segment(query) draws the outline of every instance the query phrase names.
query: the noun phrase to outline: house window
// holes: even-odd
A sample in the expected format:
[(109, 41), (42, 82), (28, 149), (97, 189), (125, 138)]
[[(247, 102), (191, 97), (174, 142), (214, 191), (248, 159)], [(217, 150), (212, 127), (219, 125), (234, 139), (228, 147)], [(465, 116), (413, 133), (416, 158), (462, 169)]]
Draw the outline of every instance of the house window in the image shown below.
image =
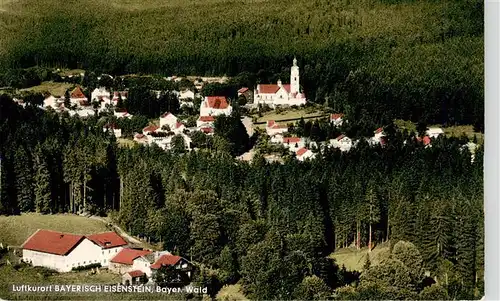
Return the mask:
[(117, 249), (115, 249), (115, 253), (117, 253)]
[(104, 251), (102, 251), (102, 255), (104, 255)]

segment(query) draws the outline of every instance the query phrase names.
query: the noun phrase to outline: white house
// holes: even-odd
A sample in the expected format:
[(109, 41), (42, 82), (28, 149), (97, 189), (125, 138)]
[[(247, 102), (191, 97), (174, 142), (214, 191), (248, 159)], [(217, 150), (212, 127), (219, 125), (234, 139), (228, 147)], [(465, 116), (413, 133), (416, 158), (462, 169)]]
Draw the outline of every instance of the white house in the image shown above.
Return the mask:
[(108, 131), (113, 133), (113, 134), (116, 138), (120, 138), (122, 135), (121, 129), (115, 124), (107, 124), (103, 127), (103, 131), (106, 132)]
[(374, 131), (374, 136), (369, 139), (368, 142), (370, 145), (381, 144), (383, 139), (381, 138), (385, 137), (385, 135), (382, 127)]
[(339, 148), (342, 151), (349, 151), (353, 145), (353, 140), (348, 137), (344, 135), (341, 135), (334, 139), (331, 139), (330, 141), (330, 145), (335, 148)]
[(439, 128), (430, 128), (426, 131), (426, 135), (427, 135), (431, 138), (437, 138), (439, 136), (444, 134), (444, 133), (443, 129)]
[(275, 122), (276, 121), (270, 120), (267, 123), (266, 127), (266, 131), (269, 136), (272, 136), (276, 134), (282, 134), (288, 132), (288, 127), (285, 125), (280, 125)]
[(205, 127), (213, 127), (213, 125), (215, 120), (214, 116), (200, 116), (197, 121), (197, 126), (198, 128)]
[(110, 92), (111, 91), (107, 91), (105, 87), (101, 87), (93, 90), (91, 94), (91, 101), (99, 101), (103, 100), (105, 103), (110, 104), (111, 99)]
[(296, 157), (299, 161), (303, 161), (307, 159), (313, 159), (315, 156), (315, 154), (310, 150), (304, 147), (302, 147), (296, 151)]
[(95, 114), (95, 110), (92, 108), (86, 107), (88, 108), (78, 108), (75, 110), (69, 110), (68, 112), (70, 116), (73, 116), (77, 115), (82, 118), (85, 118), (96, 115)]
[(337, 126), (341, 126), (343, 123), (343, 118), (344, 114), (340, 113), (338, 114), (331, 114), (330, 117), (330, 122), (334, 124), (333, 125), (337, 127)]
[(272, 107), (276, 106), (285, 105), (291, 106), (294, 105), (299, 106), (307, 103), (304, 93), (301, 92), (300, 85), (299, 67), (297, 65), (297, 60), (294, 58), (291, 69), (290, 84), (282, 84), (281, 80), (278, 80), (277, 84), (259, 84), (254, 92), (254, 105), (262, 104), (266, 104)]
[(225, 96), (207, 96), (202, 102), (200, 106), (200, 116), (212, 116), (225, 115), (229, 116), (232, 112), (232, 106), (228, 102)]
[(100, 247), (100, 256), (98, 260), (100, 260), (101, 266), (105, 267), (109, 265), (109, 261), (121, 251), (128, 243), (119, 235), (115, 232), (111, 231), (109, 232), (100, 233), (86, 236), (86, 237), (95, 244)]
[[(34, 266), (41, 266), (56, 270), (60, 272), (70, 272), (74, 267), (86, 266), (92, 264), (101, 263), (101, 265), (106, 265), (109, 258), (114, 254), (110, 252), (106, 254), (105, 249), (116, 253), (126, 243), (123, 239), (119, 240), (111, 234), (102, 233), (95, 236), (91, 239), (82, 235), (77, 235), (47, 230), (39, 229), (23, 243), (22, 247), (23, 251), (23, 261), (31, 264)], [(101, 242), (106, 241), (106, 237), (111, 239), (109, 244), (104, 243), (104, 247)]]
[(305, 147), (305, 141), (299, 137), (283, 137), (282, 140), (282, 144), (290, 150), (290, 151), (295, 152), (300, 149)]
[(160, 129), (164, 127), (166, 124), (172, 130), (173, 130), (177, 123), (177, 117), (171, 113), (167, 112), (160, 116)]
[(109, 270), (114, 273), (123, 274), (129, 272), (133, 270), (148, 271), (149, 266), (140, 267), (140, 268), (136, 265), (135, 270), (133, 267), (135, 259), (154, 253), (149, 250), (141, 250), (125, 248), (120, 251), (110, 260), (109, 265)]
[(179, 101), (187, 101), (191, 99), (192, 101), (195, 97), (195, 93), (192, 91), (188, 89), (180, 92), (178, 97), (179, 99)]
[(130, 114), (126, 111), (116, 111), (115, 109), (114, 116), (116, 116), (118, 118), (131, 118), (134, 116)]
[(61, 103), (61, 99), (57, 98), (52, 95), (50, 95), (46, 97), (43, 102), (43, 106), (44, 108), (51, 107), (55, 109), (55, 108), (59, 107), (59, 105), (64, 101), (63, 99)]
[(78, 106), (78, 107), (87, 106), (89, 105), (88, 99), (84, 94), (80, 86), (76, 86), (70, 94), (70, 100), (71, 104)]

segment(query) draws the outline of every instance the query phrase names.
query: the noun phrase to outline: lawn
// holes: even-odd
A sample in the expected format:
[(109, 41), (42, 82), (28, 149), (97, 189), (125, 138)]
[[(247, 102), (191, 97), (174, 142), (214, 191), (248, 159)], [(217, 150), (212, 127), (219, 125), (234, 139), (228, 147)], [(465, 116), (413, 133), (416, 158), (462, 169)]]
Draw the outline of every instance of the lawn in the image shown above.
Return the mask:
[(219, 292), (216, 297), (216, 300), (225, 301), (245, 301), (250, 299), (246, 298), (242, 291), (242, 288), (240, 284), (236, 284), (234, 285), (225, 285)]
[(74, 86), (74, 84), (64, 83), (60, 83), (48, 81), (49, 82), (42, 82), (42, 84), (37, 86), (29, 87), (31, 88), (22, 89), (19, 91), (28, 91), (44, 93), (44, 92), (48, 92), (55, 96), (60, 96), (60, 97), (64, 96), (65, 92), (69, 89)]
[[(476, 136), (480, 145), (484, 142), (484, 133), (475, 133), (472, 125), (451, 126), (449, 127), (443, 127), (440, 125), (428, 125), (429, 128), (436, 127), (444, 128), (443, 129), (447, 137), (460, 137), (465, 134), (468, 138), (472, 140)], [(401, 130), (405, 129), (410, 132), (416, 132), (416, 125), (410, 121), (402, 120), (398, 119), (394, 121), (395, 125)]]
[(120, 147), (128, 147), (130, 148), (137, 144), (136, 143), (136, 142), (132, 140), (124, 138), (117, 138), (117, 142)]
[[(265, 122), (272, 120), (276, 121), (279, 124), (283, 124), (285, 125), (289, 123), (293, 123), (301, 118), (305, 119), (318, 116), (328, 116), (323, 111), (313, 108), (301, 108), (299, 109), (294, 109), (286, 110), (281, 112), (277, 112), (274, 110), (263, 114), (262, 117), (254, 116), (252, 117), (258, 117), (257, 123), (264, 122), (263, 124), (255, 124), (254, 127), (261, 128), (265, 128), (266, 125)], [(285, 120), (281, 122), (280, 120)]]
[(19, 246), (32, 234), (38, 229), (46, 229), (77, 234), (89, 234), (107, 231), (106, 224), (101, 221), (79, 216), (66, 214), (48, 215), (44, 215), (33, 213), (30, 213), (17, 216), (0, 216), (0, 242), (14, 246)]
[(81, 75), (79, 74), (85, 73), (85, 70), (81, 69), (63, 69), (57, 73), (61, 76), (77, 75)]
[[(368, 248), (363, 248), (359, 250), (355, 248), (344, 248), (336, 251), (329, 256), (335, 259), (340, 268), (343, 264), (348, 270), (353, 270), (362, 271), (367, 257), (368, 252)], [(389, 257), (390, 252), (389, 245), (384, 243), (377, 246), (373, 249), (370, 255), (370, 259), (371, 265), (376, 265), (385, 259)]]

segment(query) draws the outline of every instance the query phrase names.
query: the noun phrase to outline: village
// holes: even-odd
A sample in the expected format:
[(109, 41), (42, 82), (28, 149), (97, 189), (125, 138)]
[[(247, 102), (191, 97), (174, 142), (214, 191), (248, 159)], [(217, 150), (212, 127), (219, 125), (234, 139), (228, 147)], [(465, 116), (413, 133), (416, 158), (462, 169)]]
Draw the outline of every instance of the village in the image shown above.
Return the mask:
[[(166, 92), (171, 93), (177, 97), (181, 107), (189, 107), (199, 111), (196, 123), (189, 126), (186, 119), (181, 119), (170, 112), (165, 112), (154, 121), (126, 140), (132, 142), (143, 145), (156, 145), (165, 150), (171, 150), (175, 143), (174, 136), (181, 142), (186, 151), (197, 150), (193, 145), (192, 137), (195, 132), (200, 132), (209, 136), (214, 135), (214, 123), (218, 116), (230, 116), (235, 111), (232, 104), (235, 100), (229, 99), (225, 96), (216, 95), (202, 96), (199, 92), (205, 83), (224, 82), (228, 78), (191, 78), (194, 88), (190, 89), (167, 91), (153, 90), (158, 98)], [(41, 108), (46, 109), (52, 109), (61, 113), (66, 112), (71, 116), (85, 118), (96, 115), (113, 116), (114, 120), (134, 117), (121, 104), (128, 99), (128, 91), (109, 91), (104, 87), (94, 88), (89, 98), (82, 92), (82, 87), (78, 85), (64, 97), (51, 95), (46, 95)], [(237, 92), (237, 98), (245, 98), (245, 108), (259, 111), (264, 106), (271, 110), (286, 110), (302, 108), (308, 104), (306, 96), (300, 85), (300, 74), (296, 58), (290, 69), (290, 84), (285, 84), (278, 80), (276, 84), (259, 84), (253, 89), (246, 87), (241, 87)], [(294, 124), (287, 123), (276, 120), (267, 120), (265, 124), (264, 133), (268, 138), (270, 143), (277, 146), (286, 148), (297, 160), (302, 161), (314, 158), (328, 148), (338, 149), (342, 152), (347, 152), (358, 144), (360, 140), (356, 140), (343, 133), (332, 139), (318, 143), (306, 137), (301, 137), (289, 133), (289, 126)], [(423, 135), (414, 137), (426, 147), (431, 147), (434, 140), (445, 133), (441, 127), (429, 127)], [(372, 146), (379, 145), (384, 146), (386, 142), (383, 126), (373, 130), (373, 136), (365, 137), (365, 141)], [(340, 129), (344, 123), (349, 123), (342, 112), (324, 115), (336, 129)], [(123, 139), (122, 129), (112, 120), (103, 126), (103, 131)], [(253, 135), (256, 130), (263, 130), (248, 116), (241, 116), (249, 137)], [(263, 154), (268, 162), (283, 162), (278, 154)], [(255, 153), (254, 149), (236, 158), (250, 162)], [(476, 144), (470, 141), (464, 148), (468, 148), (473, 157)], [(173, 82), (178, 82), (185, 79), (173, 76), (164, 79)], [(200, 99), (200, 108), (194, 108), (194, 99)], [(22, 99), (14, 99), (18, 104), (25, 105)]]

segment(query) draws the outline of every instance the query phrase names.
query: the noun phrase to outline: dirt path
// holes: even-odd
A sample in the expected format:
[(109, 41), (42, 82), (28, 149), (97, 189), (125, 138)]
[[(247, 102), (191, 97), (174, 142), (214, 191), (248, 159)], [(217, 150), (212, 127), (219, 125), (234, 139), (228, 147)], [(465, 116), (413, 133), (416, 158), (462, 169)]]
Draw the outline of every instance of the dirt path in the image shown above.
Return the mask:
[(106, 219), (101, 217), (95, 216), (90, 216), (90, 218), (94, 219), (99, 220), (107, 224), (112, 226), (119, 235), (123, 237), (130, 242), (136, 244), (143, 246), (145, 244), (142, 241), (130, 235), (125, 231), (121, 228), (115, 224), (111, 223)]

